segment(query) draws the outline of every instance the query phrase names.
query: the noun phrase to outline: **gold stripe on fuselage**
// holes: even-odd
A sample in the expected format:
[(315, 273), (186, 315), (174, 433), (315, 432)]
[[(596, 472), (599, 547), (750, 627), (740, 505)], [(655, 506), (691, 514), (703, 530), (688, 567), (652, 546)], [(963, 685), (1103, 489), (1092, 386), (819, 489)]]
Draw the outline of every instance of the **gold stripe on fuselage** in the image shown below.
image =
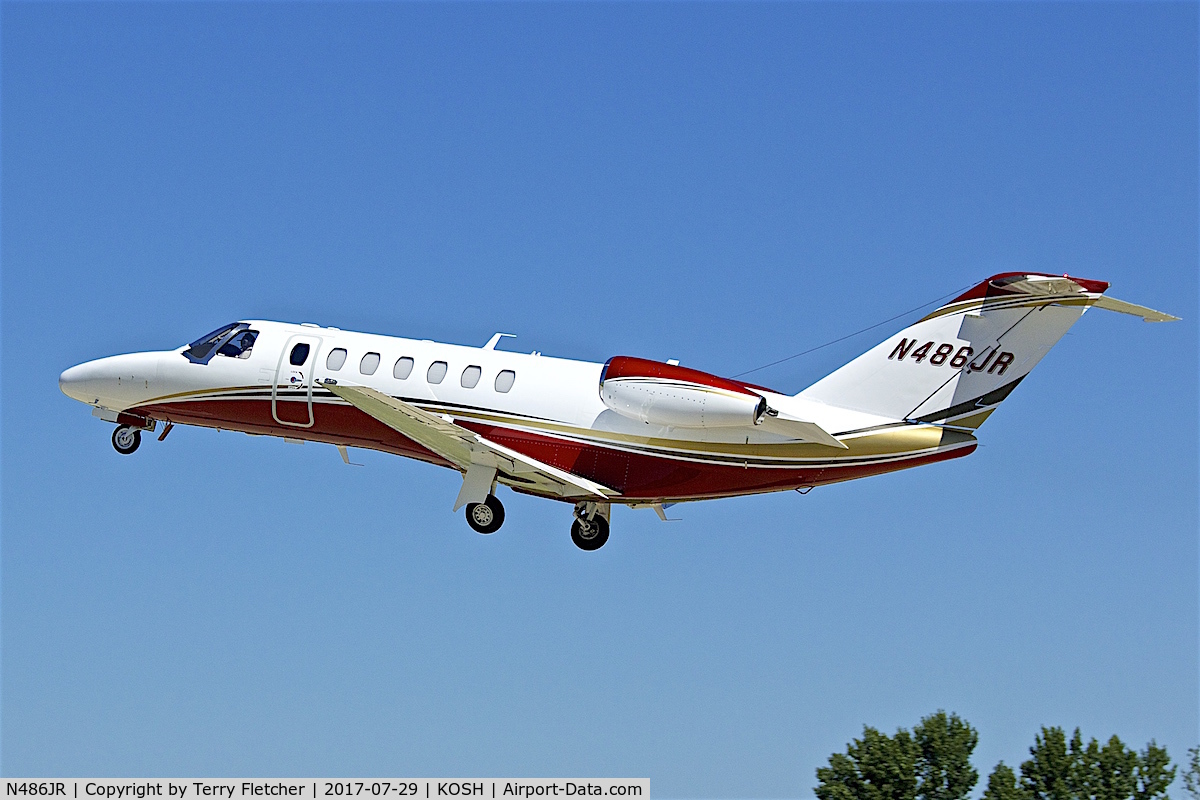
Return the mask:
[[(494, 424), (536, 433), (569, 437), (583, 442), (671, 457), (685, 456), (720, 457), (741, 462), (749, 458), (782, 462), (798, 462), (803, 465), (815, 463), (844, 463), (927, 452), (943, 447), (965, 444), (975, 438), (963, 432), (945, 430), (937, 426), (913, 424), (887, 428), (841, 439), (848, 449), (839, 451), (821, 444), (801, 442), (754, 443), (714, 442), (648, 437), (565, 425), (560, 423), (526, 420), (482, 412), (429, 408), (436, 413), (446, 413), (461, 419)], [(767, 466), (787, 466), (776, 463)]]
[[(460, 420), (494, 425), (584, 445), (598, 446), (651, 456), (718, 463), (735, 463), (742, 466), (778, 468), (867, 463), (893, 460), (945, 448), (963, 446), (975, 440), (969, 433), (927, 424), (900, 424), (847, 435), (842, 440), (848, 449), (835, 449), (820, 444), (794, 441), (772, 442), (711, 442), (643, 436), (576, 426), (545, 419), (509, 414), (475, 407), (465, 408), (400, 398), (432, 413), (446, 414)], [(266, 392), (271, 387), (258, 386), (203, 390), (167, 395), (138, 405), (172, 402), (235, 399), (247, 391)], [(316, 389), (313, 398), (314, 403), (350, 405), (322, 389)], [(955, 427), (968, 427), (956, 421)]]
[(995, 406), (979, 412), (962, 417), (949, 419), (940, 424), (942, 424), (959, 428), (968, 428), (973, 430), (978, 429), (995, 410)]

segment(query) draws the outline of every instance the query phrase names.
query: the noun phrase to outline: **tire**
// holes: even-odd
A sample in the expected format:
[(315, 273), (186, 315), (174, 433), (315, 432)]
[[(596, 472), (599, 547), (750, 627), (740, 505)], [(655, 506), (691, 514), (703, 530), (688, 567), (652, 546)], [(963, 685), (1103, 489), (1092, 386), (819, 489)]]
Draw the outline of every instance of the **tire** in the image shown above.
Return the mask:
[(606, 543), (609, 537), (609, 522), (597, 513), (590, 522), (578, 519), (571, 526), (571, 537), (574, 544), (581, 549), (587, 551), (593, 551), (598, 549)]
[(504, 522), (504, 510), (500, 501), (493, 495), (489, 494), (483, 503), (471, 503), (466, 506), (466, 518), (469, 525), (472, 529), (481, 534), (491, 534), (498, 530)]
[(112, 443), (115, 450), (122, 455), (129, 455), (136, 451), (140, 445), (141, 439), (141, 430), (125, 425), (121, 425), (116, 428), (112, 435)]

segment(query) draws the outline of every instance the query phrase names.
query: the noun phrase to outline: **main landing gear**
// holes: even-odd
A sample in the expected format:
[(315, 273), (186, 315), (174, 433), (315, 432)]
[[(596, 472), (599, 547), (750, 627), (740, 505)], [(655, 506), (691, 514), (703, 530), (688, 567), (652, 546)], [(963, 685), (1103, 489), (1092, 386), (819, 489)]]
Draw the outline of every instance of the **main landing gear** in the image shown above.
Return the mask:
[(499, 499), (489, 493), (483, 503), (468, 503), (465, 510), (467, 522), (472, 529), (481, 534), (491, 534), (500, 528), (504, 520), (504, 509)]
[(587, 551), (593, 551), (598, 549), (606, 543), (609, 537), (609, 523), (607, 518), (608, 506), (592, 502), (585, 502), (576, 504), (575, 513), (576, 518), (571, 528), (571, 537), (574, 544), (581, 549)]
[[(609, 538), (609, 503), (581, 502), (576, 504), (574, 513), (576, 518), (571, 527), (571, 537), (574, 544), (583, 551), (594, 551), (603, 546)], [(475, 531), (481, 534), (492, 534), (502, 526), (505, 516), (503, 505), (493, 494), (488, 494), (482, 503), (468, 503), (464, 511), (468, 525)]]

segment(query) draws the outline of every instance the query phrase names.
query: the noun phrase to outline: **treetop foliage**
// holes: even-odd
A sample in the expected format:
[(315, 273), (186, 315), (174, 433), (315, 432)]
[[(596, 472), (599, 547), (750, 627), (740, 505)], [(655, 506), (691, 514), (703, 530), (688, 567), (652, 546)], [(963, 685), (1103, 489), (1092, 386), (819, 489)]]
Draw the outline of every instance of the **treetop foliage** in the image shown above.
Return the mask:
[(988, 778), (988, 783), (983, 796), (983, 800), (1023, 800), (1023, 795), (1017, 784), (1017, 777), (1011, 768), (1001, 760)]
[(1200, 800), (1200, 746), (1188, 749), (1189, 759), (1188, 764), (1183, 776), (1184, 785), (1187, 792), (1194, 800)]
[(956, 800), (967, 796), (978, 781), (979, 774), (970, 763), (970, 756), (978, 742), (978, 734), (970, 725), (956, 715), (940, 711), (924, 718), (912, 733), (920, 749), (918, 796), (926, 800)]
[[(965, 720), (941, 710), (922, 719), (911, 733), (901, 727), (892, 737), (865, 725), (862, 736), (849, 744), (845, 753), (831, 754), (828, 766), (817, 768), (818, 786), (814, 789), (818, 800), (966, 800), (980, 777), (969, 761), (979, 735)], [(1077, 727), (1069, 739), (1061, 727), (1043, 727), (1030, 750), (1030, 758), (1021, 764), (1019, 774), (1001, 760), (989, 777), (981, 800), (1168, 800), (1167, 789), (1177, 775), (1166, 750), (1151, 740), (1139, 753), (1129, 748), (1115, 735), (1102, 744), (1093, 737), (1085, 744)], [(1193, 748), (1183, 782), (1194, 800), (1200, 800), (1200, 748)]]
[(978, 774), (970, 764), (969, 758), (978, 740), (977, 731), (956, 715), (939, 711), (921, 720), (911, 733), (901, 727), (893, 737), (865, 725), (862, 738), (853, 740), (848, 746), (846, 754), (832, 754), (829, 766), (817, 769), (818, 784), (815, 790), (818, 800), (965, 800), (978, 779)]
[(1043, 727), (1030, 750), (1031, 758), (1021, 764), (1021, 775), (1015, 786), (1019, 800), (1156, 800), (1167, 797), (1166, 792), (1176, 773), (1164, 748), (1158, 747), (1153, 740), (1139, 753), (1127, 748), (1115, 734), (1102, 746), (1094, 737), (1085, 745), (1078, 727), (1068, 741), (1062, 727)]

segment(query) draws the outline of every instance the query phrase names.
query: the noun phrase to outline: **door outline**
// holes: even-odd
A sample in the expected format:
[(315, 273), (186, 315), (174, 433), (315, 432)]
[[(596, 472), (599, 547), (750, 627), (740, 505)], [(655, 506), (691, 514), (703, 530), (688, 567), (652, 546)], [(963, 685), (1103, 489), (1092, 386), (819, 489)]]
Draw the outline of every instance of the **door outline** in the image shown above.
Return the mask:
[[(320, 349), (323, 342), (323, 337), (310, 334), (293, 334), (286, 342), (280, 354), (277, 365), (271, 393), (271, 411), (273, 419), (278, 423), (282, 425), (301, 428), (312, 428), (315, 422), (312, 399), (313, 395), (314, 374)], [(304, 380), (307, 385), (307, 398), (308, 423), (287, 421), (280, 418), (277, 412), (277, 392), (281, 378), (283, 362), (294, 345), (302, 342), (306, 342), (312, 345), (312, 351), (310, 355), (311, 365)]]

